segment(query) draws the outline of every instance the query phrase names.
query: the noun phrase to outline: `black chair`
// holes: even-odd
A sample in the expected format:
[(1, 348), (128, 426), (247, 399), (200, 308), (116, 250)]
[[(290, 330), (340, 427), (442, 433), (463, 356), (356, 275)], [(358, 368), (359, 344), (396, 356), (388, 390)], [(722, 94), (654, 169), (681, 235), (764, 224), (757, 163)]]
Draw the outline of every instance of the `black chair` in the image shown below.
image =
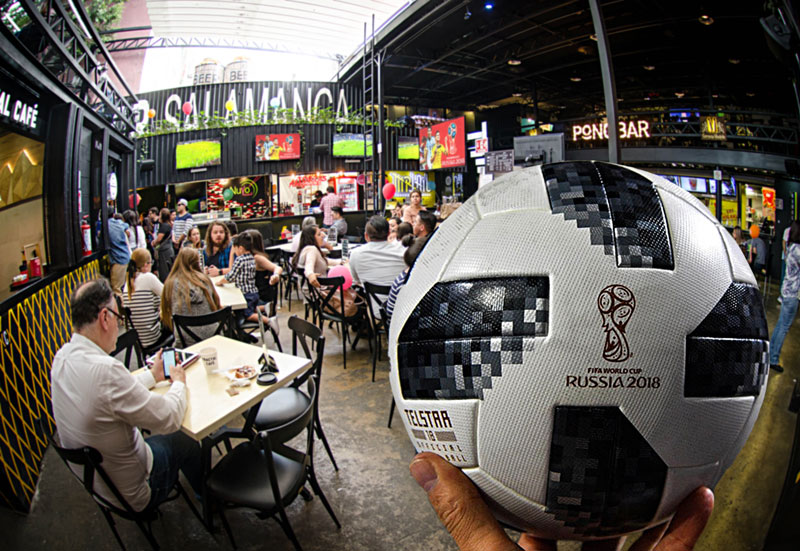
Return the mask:
[(197, 335), (192, 329), (197, 327), (217, 324), (215, 325), (212, 335), (222, 335), (231, 338), (235, 338), (234, 320), (230, 306), (227, 306), (211, 313), (193, 316), (174, 314), (172, 319), (174, 329), (177, 334), (177, 341), (180, 346), (186, 346), (204, 340), (204, 338)]
[(288, 301), (289, 309), (291, 312), (291, 293), (294, 288), (299, 301), (301, 299), (300, 292), (301, 286), (292, 263), (294, 253), (287, 251), (281, 250), (281, 258), (283, 269), (282, 278), (282, 282), (284, 285), (284, 291), (283, 295)]
[[(385, 303), (380, 306), (380, 313), (387, 335), (387, 342), (388, 340), (388, 335), (390, 324), (390, 319), (386, 311)], [(394, 397), (392, 397), (388, 422), (386, 427), (391, 428), (392, 419), (395, 409), (396, 404), (395, 403)]]
[[(304, 296), (302, 297), (304, 301), (304, 319), (308, 320), (309, 314), (310, 312), (312, 315), (312, 321), (316, 326), (317, 322), (317, 311), (314, 306), (313, 297), (314, 296), (309, 290), (308, 297)], [(304, 268), (298, 267), (293, 270), (298, 280), (299, 289), (308, 288), (308, 283), (305, 274)]]
[(135, 329), (130, 329), (119, 335), (117, 341), (115, 350), (111, 352), (111, 356), (115, 357), (124, 350), (125, 352), (125, 358), (124, 363), (129, 370), (133, 371), (131, 364), (131, 357), (134, 353), (137, 361), (137, 368), (145, 366), (142, 351), (138, 334)]
[[(147, 357), (157, 353), (159, 349), (170, 346), (174, 343), (174, 338), (172, 334), (164, 334), (157, 342), (147, 346), (143, 345), (137, 331), (137, 336), (139, 339), (139, 346), (144, 356)], [(131, 329), (135, 328), (132, 318), (131, 309), (127, 306), (123, 306), (122, 310), (124, 314), (126, 328)], [(117, 296), (118, 304), (121, 304), (121, 300)]]
[[(101, 510), (118, 543), (124, 551), (126, 548), (116, 528), (112, 513), (124, 519), (135, 522), (150, 544), (153, 549), (158, 550), (159, 546), (153, 535), (151, 523), (159, 517), (159, 505), (149, 506), (141, 511), (135, 511), (125, 499), (102, 466), (103, 458), (101, 453), (94, 448), (87, 446), (81, 448), (69, 449), (59, 446), (45, 421), (39, 418), (38, 422), (41, 432), (45, 434), (59, 456), (65, 463), (70, 472), (79, 480)], [(164, 501), (171, 501), (182, 496), (193, 513), (203, 525), (203, 520), (187, 493), (178, 480), (173, 488), (175, 492)], [(95, 475), (96, 473), (117, 501), (118, 505), (111, 502), (96, 492), (94, 486)], [(73, 466), (82, 467), (82, 477), (73, 470)]]
[[(256, 271), (256, 284), (259, 294), (259, 300), (265, 303), (265, 316), (270, 317), (275, 315), (275, 302), (278, 297), (278, 291), (277, 287), (269, 284), (269, 280), (272, 274), (271, 272), (263, 271)], [(247, 334), (248, 338), (253, 337), (253, 333), (259, 330), (259, 325), (257, 321), (250, 321), (243, 318), (237, 318), (237, 329), (242, 332)], [(272, 336), (278, 351), (283, 352), (282, 347), (277, 333), (273, 327), (269, 324), (265, 323), (266, 328)]]
[[(345, 315), (344, 283), (345, 279), (342, 275), (338, 277), (318, 277), (319, 288), (308, 283), (307, 287), (311, 294), (314, 308), (317, 312), (320, 329), (324, 327), (324, 322), (328, 321), (339, 324), (341, 328), (341, 338), (343, 350), (343, 365), (346, 370), (346, 351), (349, 340), (349, 325), (357, 326), (356, 335), (358, 334), (358, 328), (364, 320), (364, 309), (359, 307), (356, 313), (350, 316)], [(333, 298), (339, 294), (339, 308), (334, 307)], [(357, 339), (352, 342), (353, 349), (357, 343)]]
[[(277, 390), (264, 399), (258, 407), (258, 411), (255, 417), (254, 426), (256, 430), (267, 430), (284, 424), (298, 416), (311, 400), (310, 396), (300, 388), (312, 374), (316, 377), (317, 390), (321, 384), (322, 365), (325, 343), (325, 339), (320, 328), (294, 315), (289, 318), (288, 325), (293, 334), (292, 347), (292, 354), (297, 356), (297, 346), (298, 340), (306, 357), (312, 360), (312, 366), (305, 374), (297, 378), (288, 386)], [(318, 400), (319, 392), (317, 392), (317, 400), (314, 404), (315, 414), (314, 426), (317, 436), (322, 442), (334, 467), (338, 472), (338, 467), (322, 427), (318, 412)], [(311, 348), (315, 348), (316, 356), (312, 355)]]
[[(307, 387), (310, 395), (310, 401), (298, 416), (284, 424), (259, 432), (253, 441), (243, 442), (223, 457), (211, 472), (207, 480), (208, 491), (215, 500), (223, 525), (234, 548), (236, 544), (224, 512), (227, 506), (247, 507), (258, 510), (261, 517), (274, 517), (298, 551), (302, 549), (289, 522), (285, 507), (292, 503), (302, 491), (307, 481), (323, 504), (337, 527), (341, 526), (317, 481), (313, 465), (314, 419), (317, 390), (314, 375), (308, 379)], [(300, 434), (306, 429), (305, 450), (299, 450), (289, 447), (286, 443)]]
[[(379, 285), (364, 282), (364, 289), (367, 302), (367, 315), (370, 325), (371, 333), (374, 345), (372, 357), (372, 381), (375, 381), (376, 366), (378, 357), (381, 349), (381, 334), (386, 334), (388, 339), (388, 326), (383, 308), (392, 286)], [(386, 297), (381, 300), (381, 296)]]

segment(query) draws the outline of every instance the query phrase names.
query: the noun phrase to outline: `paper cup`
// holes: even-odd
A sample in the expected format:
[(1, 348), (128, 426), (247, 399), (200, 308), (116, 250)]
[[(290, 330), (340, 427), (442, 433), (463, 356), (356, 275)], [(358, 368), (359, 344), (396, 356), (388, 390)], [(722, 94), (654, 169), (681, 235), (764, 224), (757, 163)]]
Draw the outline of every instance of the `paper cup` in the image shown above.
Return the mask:
[(216, 349), (209, 347), (210, 348), (205, 348), (200, 351), (200, 355), (206, 370), (207, 375), (209, 375), (218, 368), (218, 358)]

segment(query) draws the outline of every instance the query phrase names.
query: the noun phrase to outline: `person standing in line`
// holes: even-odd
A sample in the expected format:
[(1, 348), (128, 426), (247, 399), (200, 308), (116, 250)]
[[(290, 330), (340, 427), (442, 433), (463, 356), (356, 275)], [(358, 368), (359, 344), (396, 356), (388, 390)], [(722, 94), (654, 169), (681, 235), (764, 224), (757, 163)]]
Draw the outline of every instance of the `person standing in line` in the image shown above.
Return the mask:
[(107, 213), (109, 233), (109, 244), (110, 246), (109, 255), (111, 267), (110, 274), (111, 288), (116, 295), (121, 297), (127, 269), (131, 253), (128, 244), (127, 232), (129, 229), (129, 225), (120, 219), (115, 218), (115, 214), (112, 208), (109, 208)]
[(800, 294), (800, 222), (794, 221), (791, 225), (786, 251), (786, 274), (781, 289), (782, 300), (779, 317), (770, 339), (770, 367), (778, 372), (783, 372), (783, 368), (779, 363), (780, 355), (783, 343), (796, 315), (798, 307), (798, 298)]
[[(779, 288), (781, 288), (785, 277), (786, 267), (786, 252), (791, 226), (791, 222), (785, 229), (782, 235), (782, 253), (781, 258), (782, 262), (781, 265), (781, 278)], [(778, 303), (782, 302), (782, 298), (779, 294), (778, 299)]]
[(193, 226), (193, 219), (191, 213), (188, 212), (188, 201), (183, 198), (179, 199), (176, 207), (177, 209), (177, 214), (174, 220), (172, 230), (172, 239), (173, 245), (176, 251), (181, 247), (189, 231)]
[(321, 199), (320, 203), (323, 213), (323, 222), (322, 227), (327, 228), (331, 226), (334, 220), (331, 208), (335, 206), (344, 207), (344, 202), (342, 198), (335, 193), (335, 188), (330, 184), (327, 189), (327, 194)]
[(171, 238), (172, 228), (170, 222), (170, 211), (166, 208), (162, 208), (160, 212), (160, 221), (157, 230), (157, 236), (153, 242), (153, 246), (156, 250), (157, 257), (158, 275), (161, 282), (165, 281), (169, 274), (175, 257), (175, 251), (173, 247)]
[(129, 234), (127, 237), (128, 244), (131, 251), (141, 248), (146, 248), (147, 246), (144, 229), (138, 224), (138, 218), (135, 211), (131, 210), (127, 210), (122, 214), (123, 220), (129, 225)]
[(760, 236), (760, 228), (754, 224), (750, 228), (750, 234), (751, 238), (748, 242), (749, 253), (748, 260), (754, 273), (757, 275), (766, 267), (767, 253), (767, 247), (765, 242)]
[(152, 243), (156, 236), (156, 230), (158, 219), (158, 209), (155, 207), (151, 207), (146, 214), (143, 215), (141, 227), (142, 225), (145, 235), (146, 245), (148, 250), (154, 258), (155, 252)]

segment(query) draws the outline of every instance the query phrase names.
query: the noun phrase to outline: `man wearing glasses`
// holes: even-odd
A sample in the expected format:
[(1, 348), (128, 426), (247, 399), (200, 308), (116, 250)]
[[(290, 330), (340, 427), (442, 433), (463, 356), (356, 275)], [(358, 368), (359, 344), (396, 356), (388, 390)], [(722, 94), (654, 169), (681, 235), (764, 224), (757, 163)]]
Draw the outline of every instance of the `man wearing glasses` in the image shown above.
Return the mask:
[[(165, 380), (160, 352), (152, 367), (134, 375), (119, 361), (108, 354), (115, 349), (121, 316), (118, 311), (112, 290), (107, 280), (100, 278), (80, 285), (73, 292), (70, 298), (73, 333), (71, 340), (58, 351), (53, 361), (51, 374), (53, 411), (61, 445), (67, 448), (94, 447), (102, 454), (104, 467), (125, 499), (137, 512), (164, 500), (177, 479), (179, 469), (183, 472), (196, 494), (202, 493), (202, 470), (199, 444), (179, 430), (186, 410), (186, 390), (184, 369), (178, 365), (171, 369), (172, 384), (167, 394), (161, 395), (149, 391), (157, 382)], [(100, 480), (95, 479), (95, 490), (114, 504), (118, 502)], [(144, 439), (138, 427), (149, 429), (153, 435)]]

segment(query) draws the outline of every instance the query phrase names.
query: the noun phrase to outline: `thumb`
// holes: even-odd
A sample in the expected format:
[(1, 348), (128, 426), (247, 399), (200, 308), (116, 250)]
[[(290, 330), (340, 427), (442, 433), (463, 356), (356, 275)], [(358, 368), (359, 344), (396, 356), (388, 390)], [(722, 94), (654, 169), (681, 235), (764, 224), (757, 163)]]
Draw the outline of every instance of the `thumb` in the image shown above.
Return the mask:
[(410, 466), (411, 474), (420, 486), (427, 492), (429, 500), (441, 521), (462, 551), (481, 551), (485, 550), (500, 551), (521, 549), (510, 540), (493, 516), (474, 485), (460, 470), (433, 453), (426, 452), (416, 455)]

